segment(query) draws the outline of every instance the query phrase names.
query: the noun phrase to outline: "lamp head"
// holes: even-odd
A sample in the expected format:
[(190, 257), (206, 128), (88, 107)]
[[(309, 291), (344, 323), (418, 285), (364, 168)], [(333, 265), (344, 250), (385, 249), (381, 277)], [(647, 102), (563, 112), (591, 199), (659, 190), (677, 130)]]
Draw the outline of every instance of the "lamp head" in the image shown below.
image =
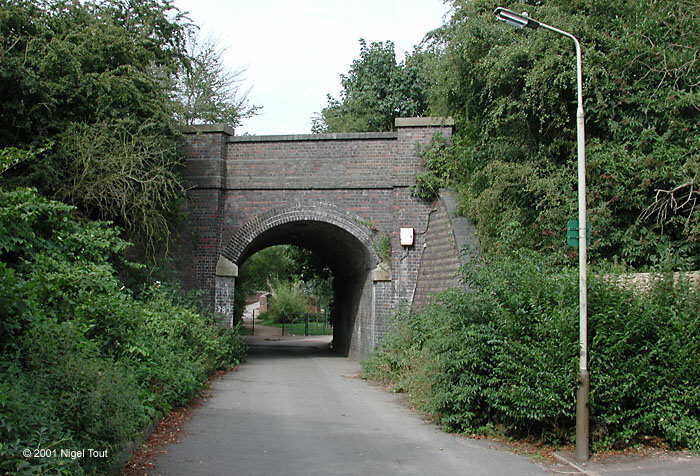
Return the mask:
[(502, 7), (498, 7), (494, 10), (494, 14), (498, 20), (519, 28), (536, 28), (539, 26), (539, 22), (530, 18), (526, 12), (519, 14), (511, 10)]

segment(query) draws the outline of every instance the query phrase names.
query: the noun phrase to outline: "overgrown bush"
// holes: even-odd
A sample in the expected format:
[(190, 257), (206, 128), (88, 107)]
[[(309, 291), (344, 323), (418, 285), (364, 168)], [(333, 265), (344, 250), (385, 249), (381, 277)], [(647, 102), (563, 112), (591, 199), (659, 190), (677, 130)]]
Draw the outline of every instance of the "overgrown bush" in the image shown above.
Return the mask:
[(308, 312), (309, 302), (309, 298), (304, 292), (300, 281), (293, 282), (291, 281), (273, 280), (270, 284), (270, 289), (272, 293), (267, 314), (268, 318), (277, 323), (288, 323), (294, 321)]
[[(550, 443), (565, 443), (573, 440), (578, 362), (578, 288), (576, 268), (563, 269), (549, 265), (548, 261), (535, 253), (520, 253), (507, 259), (495, 259), (468, 267), (465, 275), (473, 291), (451, 290), (419, 314), (399, 316), (396, 328), (381, 348), (364, 365), (367, 377), (395, 383), (398, 390), (409, 391), (418, 407), (431, 414), (449, 430), (470, 433), (501, 432), (518, 437), (534, 436)], [(622, 288), (592, 276), (589, 296), (592, 439), (595, 449), (625, 446), (639, 441), (644, 436), (661, 436), (674, 447), (700, 448), (700, 339), (700, 292), (684, 284), (661, 280), (647, 293)]]
[[(3, 100), (0, 118), (0, 147), (30, 148), (52, 143), (36, 160), (19, 164), (7, 173), (12, 183), (36, 187), (47, 196), (64, 200), (78, 207), (82, 215), (95, 219), (109, 219), (123, 228), (125, 235), (150, 257), (162, 257), (169, 243), (184, 190), (180, 172), (182, 161), (177, 149), (180, 137), (179, 125), (198, 123), (230, 123), (236, 125), (259, 108), (249, 105), (240, 85), (238, 73), (228, 73), (221, 63), (221, 52), (210, 42), (200, 45), (195, 38), (196, 26), (169, 0), (89, 0), (77, 2), (62, 0), (12, 0), (0, 2), (0, 96)], [(4, 170), (3, 159), (0, 154), (0, 170)]]
[[(103, 474), (118, 453), (152, 421), (175, 406), (184, 404), (201, 389), (211, 371), (239, 363), (244, 350), (236, 329), (222, 329), (214, 326), (215, 316), (203, 314), (193, 302), (166, 284), (154, 283), (146, 290), (136, 293), (125, 286), (116, 275), (115, 266), (128, 243), (118, 238), (119, 231), (104, 223), (78, 221), (73, 214), (74, 208), (42, 197), (32, 189), (0, 190), (0, 391), (0, 470), (5, 474)], [(107, 451), (110, 458), (24, 458), (21, 451), (26, 448), (77, 450), (89, 448)]]
[(441, 188), (455, 186), (464, 178), (466, 165), (458, 158), (454, 156), (456, 147), (453, 147), (452, 143), (441, 134), (436, 134), (427, 146), (419, 149), (418, 153), (426, 170), (417, 174), (416, 183), (412, 191), (413, 195), (424, 200), (432, 201), (438, 197)]
[(270, 284), (283, 281), (300, 282), (299, 285), (309, 297), (314, 297), (322, 308), (330, 310), (333, 303), (332, 272), (321, 258), (308, 250), (294, 245), (276, 245), (260, 251), (247, 258), (240, 268), (239, 277), (236, 281), (236, 287), (234, 295), (234, 304), (235, 320), (240, 320), (245, 306), (247, 297), (270, 287)]

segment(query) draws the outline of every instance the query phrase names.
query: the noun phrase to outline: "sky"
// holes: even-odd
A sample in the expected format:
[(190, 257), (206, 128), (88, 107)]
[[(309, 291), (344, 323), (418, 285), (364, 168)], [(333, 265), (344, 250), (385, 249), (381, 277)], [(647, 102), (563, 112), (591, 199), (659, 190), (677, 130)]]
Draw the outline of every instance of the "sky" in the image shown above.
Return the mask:
[(248, 96), (251, 103), (263, 107), (260, 114), (243, 122), (236, 130), (236, 134), (297, 134), (310, 132), (312, 116), (325, 106), (328, 92), (337, 98), (340, 90), (340, 73), (347, 73), (352, 61), (359, 56), (359, 38), (369, 41), (394, 41), (398, 60), (403, 59), (404, 53), (411, 51), (427, 32), (441, 25), (449, 7), (440, 0), (298, 0), (294, 1), (270, 0), (239, 1), (227, 0), (175, 0), (175, 6), (189, 13), (189, 17), (199, 26), (202, 37), (214, 39), (218, 45), (225, 48), (224, 61), (227, 67), (233, 71), (245, 68), (243, 89), (251, 88)]

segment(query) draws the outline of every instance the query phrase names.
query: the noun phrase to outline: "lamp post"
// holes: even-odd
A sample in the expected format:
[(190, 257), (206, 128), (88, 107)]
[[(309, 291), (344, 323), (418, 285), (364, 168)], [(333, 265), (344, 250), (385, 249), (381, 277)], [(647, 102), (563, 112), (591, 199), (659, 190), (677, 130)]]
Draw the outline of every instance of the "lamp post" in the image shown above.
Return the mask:
[(515, 27), (535, 29), (541, 27), (570, 38), (574, 41), (576, 51), (577, 69), (577, 144), (578, 166), (578, 219), (579, 273), (579, 335), (580, 347), (579, 370), (579, 387), (577, 392), (576, 413), (576, 458), (580, 461), (587, 461), (589, 457), (589, 420), (588, 397), (590, 384), (588, 366), (588, 327), (587, 304), (587, 267), (586, 182), (585, 131), (583, 101), (582, 57), (580, 43), (574, 35), (531, 18), (525, 13), (520, 14), (498, 6), (494, 12), (497, 19)]

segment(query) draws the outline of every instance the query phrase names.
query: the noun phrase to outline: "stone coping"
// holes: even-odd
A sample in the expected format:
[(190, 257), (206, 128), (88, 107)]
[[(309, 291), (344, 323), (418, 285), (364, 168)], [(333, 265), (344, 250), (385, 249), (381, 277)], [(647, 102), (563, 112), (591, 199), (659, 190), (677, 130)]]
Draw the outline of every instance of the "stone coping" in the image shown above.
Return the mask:
[(395, 127), (454, 127), (455, 123), (454, 119), (450, 117), (412, 117), (408, 118), (395, 118)]
[(234, 136), (234, 128), (228, 125), (224, 124), (201, 124), (199, 125), (193, 125), (182, 127), (181, 130), (183, 134), (213, 133), (221, 133), (225, 134), (229, 136)]
[(459, 258), (460, 264), (464, 265), (470, 260), (471, 256), (480, 254), (480, 245), (476, 229), (472, 222), (465, 217), (459, 214), (458, 194), (453, 190), (447, 189), (441, 189), (439, 193), (439, 197), (444, 207), (451, 225), (451, 229), (454, 236)]
[(606, 281), (627, 289), (644, 290), (648, 290), (656, 281), (671, 278), (674, 286), (683, 281), (687, 281), (693, 286), (700, 287), (700, 271), (690, 271), (686, 272), (655, 272), (639, 273), (607, 274), (601, 277)]
[(363, 133), (341, 133), (319, 134), (304, 134), (282, 135), (253, 135), (235, 136), (228, 139), (228, 143), (270, 142), (309, 141), (355, 140), (370, 140), (374, 139), (385, 140), (394, 140), (398, 138), (397, 132), (365, 132)]
[[(269, 142), (302, 141), (347, 140), (361, 140), (381, 139), (390, 140), (398, 138), (397, 131), (387, 132), (332, 133), (328, 134), (303, 134), (281, 135), (253, 135), (235, 136), (234, 128), (225, 124), (199, 124), (182, 127), (181, 131), (185, 134), (220, 133), (229, 136), (228, 142)], [(409, 117), (407, 118), (396, 118), (394, 123), (396, 128), (423, 127), (454, 127), (455, 123), (454, 119), (450, 117)]]

